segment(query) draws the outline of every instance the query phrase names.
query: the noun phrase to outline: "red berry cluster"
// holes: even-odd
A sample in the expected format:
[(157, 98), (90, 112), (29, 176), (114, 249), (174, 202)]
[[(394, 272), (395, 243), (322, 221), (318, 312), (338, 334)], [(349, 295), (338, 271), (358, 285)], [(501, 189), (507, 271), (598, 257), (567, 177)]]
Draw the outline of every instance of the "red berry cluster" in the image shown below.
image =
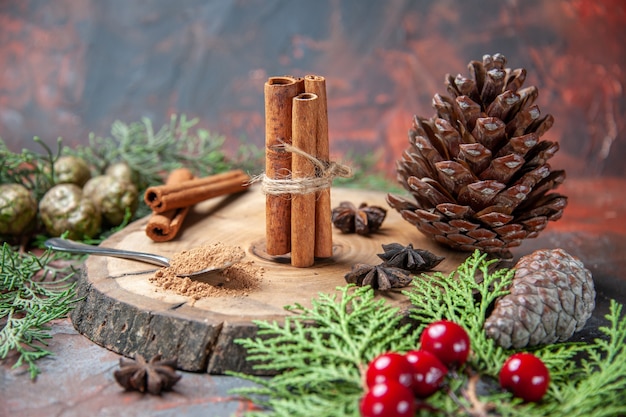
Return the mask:
[[(367, 391), (360, 404), (360, 412), (363, 417), (408, 417), (414, 415), (418, 406), (423, 405), (421, 401), (438, 391), (442, 386), (448, 370), (458, 368), (466, 362), (470, 349), (470, 341), (467, 332), (459, 325), (451, 321), (441, 320), (428, 325), (420, 337), (420, 349), (410, 351), (405, 354), (390, 352), (379, 355), (369, 363), (365, 376)], [(501, 386), (526, 401), (539, 401), (546, 393), (550, 379), (548, 370), (540, 359), (529, 353), (517, 353), (508, 358), (503, 366), (499, 377)]]
[(415, 350), (402, 354), (391, 352), (380, 355), (370, 362), (364, 379), (368, 389), (360, 404), (360, 409), (362, 417), (402, 417), (414, 415), (418, 404), (415, 399), (425, 399), (441, 388), (449, 369), (461, 366), (467, 359), (470, 347), (469, 337), (466, 331), (456, 323), (444, 320), (432, 323), (425, 329), (420, 338), (421, 346), (420, 350)]

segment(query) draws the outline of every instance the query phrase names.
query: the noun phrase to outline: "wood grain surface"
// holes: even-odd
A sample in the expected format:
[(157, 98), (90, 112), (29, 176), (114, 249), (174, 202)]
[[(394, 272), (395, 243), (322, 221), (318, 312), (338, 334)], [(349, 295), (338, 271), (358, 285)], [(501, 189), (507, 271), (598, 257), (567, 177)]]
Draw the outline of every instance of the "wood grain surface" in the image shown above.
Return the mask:
[[(331, 293), (339, 286), (347, 285), (343, 277), (355, 263), (379, 264), (381, 260), (375, 255), (382, 252), (381, 244), (396, 242), (426, 249), (446, 258), (436, 269), (446, 272), (453, 271), (468, 254), (449, 251), (433, 243), (402, 219), (397, 212), (390, 210), (379, 233), (366, 237), (333, 230), (333, 258), (318, 261), (310, 268), (297, 268), (290, 266), (288, 257), (271, 257), (264, 252), (264, 197), (257, 186), (253, 186), (249, 191), (240, 195), (209, 200), (194, 207), (178, 237), (174, 241), (158, 243), (151, 241), (145, 234), (146, 219), (138, 220), (103, 242), (103, 246), (144, 251), (170, 256), (184, 250), (216, 242), (238, 246), (246, 250), (246, 260), (264, 269), (260, 287), (243, 296), (213, 297), (195, 300), (159, 288), (148, 280), (156, 270), (153, 266), (137, 262), (113, 258), (90, 256), (86, 262), (78, 283), (79, 296), (84, 297), (70, 316), (76, 328), (93, 341), (113, 351), (131, 357), (138, 353), (148, 357), (158, 353), (166, 357), (177, 356), (181, 369), (219, 374), (228, 370), (254, 372), (245, 359), (245, 351), (233, 342), (238, 338), (254, 336), (257, 332), (253, 320), (281, 320), (289, 313), (282, 307), (299, 302), (307, 307), (320, 292)], [(333, 208), (343, 201), (351, 201), (357, 205), (364, 202), (386, 208), (385, 193), (333, 188), (331, 195)], [(410, 304), (399, 290), (383, 295), (393, 304), (402, 309)]]

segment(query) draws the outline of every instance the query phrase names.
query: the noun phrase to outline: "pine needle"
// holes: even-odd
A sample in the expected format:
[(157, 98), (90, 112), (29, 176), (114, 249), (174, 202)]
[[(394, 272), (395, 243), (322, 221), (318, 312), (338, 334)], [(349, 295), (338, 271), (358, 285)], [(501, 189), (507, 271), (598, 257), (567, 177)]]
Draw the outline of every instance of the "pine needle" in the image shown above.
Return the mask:
[(552, 409), (555, 413), (559, 413), (564, 416), (576, 417), (589, 416), (622, 416), (626, 414), (626, 318), (622, 314), (623, 306), (615, 301), (611, 300), (609, 313), (605, 317), (608, 322), (608, 326), (603, 326), (599, 329), (606, 337), (596, 339), (593, 344), (581, 347), (587, 352), (587, 357), (582, 359), (581, 364), (571, 372), (569, 383), (557, 386), (554, 391), (558, 401)]
[[(249, 361), (253, 361), (255, 369), (277, 373), (274, 377), (264, 378), (239, 373), (233, 374), (256, 383), (256, 386), (235, 390), (263, 407), (264, 411), (247, 413), (246, 416), (359, 416), (358, 405), (363, 394), (362, 375), (370, 360), (379, 354), (389, 351), (405, 352), (418, 347), (419, 333), (430, 322), (441, 319), (454, 320), (466, 328), (473, 344), (469, 362), (448, 381), (447, 388), (438, 392), (428, 399), (428, 408), (419, 412), (424, 416), (560, 416), (567, 417), (590, 416), (613, 417), (626, 415), (626, 318), (622, 314), (622, 306), (612, 300), (606, 326), (600, 329), (605, 337), (590, 344), (564, 343), (546, 346), (532, 350), (548, 365), (552, 380), (549, 392), (540, 403), (525, 403), (498, 387), (497, 376), (504, 361), (512, 353), (497, 346), (482, 330), (490, 306), (496, 298), (507, 293), (514, 271), (507, 269), (492, 270), (494, 261), (488, 261), (486, 255), (476, 252), (449, 276), (437, 273), (416, 278), (411, 289), (405, 292), (414, 306), (409, 315), (412, 322), (406, 323), (398, 309), (377, 298), (370, 287), (338, 287), (338, 295), (318, 294), (310, 309), (298, 304), (285, 308), (294, 313), (284, 323), (257, 321), (259, 336), (236, 341), (247, 349)], [(481, 381), (479, 390), (476, 381)]]
[(80, 156), (103, 174), (108, 165), (121, 161), (127, 163), (138, 175), (137, 186), (142, 190), (149, 186), (160, 184), (167, 173), (177, 168), (186, 167), (200, 177), (227, 170), (235, 164), (234, 160), (229, 160), (223, 150), (225, 137), (197, 128), (198, 119), (188, 119), (184, 114), (180, 116), (173, 114), (168, 124), (155, 131), (151, 119), (143, 118), (139, 122), (125, 123), (118, 120), (111, 125), (111, 137), (101, 137), (90, 133), (88, 146), (80, 146), (74, 149), (67, 149), (67, 152)]
[[(251, 379), (259, 384), (259, 388), (238, 390), (239, 394), (252, 395), (271, 412), (262, 415), (285, 416), (301, 415), (302, 410), (307, 410), (307, 415), (324, 416), (358, 416), (358, 399), (362, 394), (361, 377), (362, 367), (383, 350), (406, 350), (413, 345), (417, 336), (408, 324), (401, 324), (402, 317), (398, 309), (387, 305), (384, 300), (376, 300), (372, 288), (347, 286), (338, 289), (341, 296), (320, 294), (318, 299), (313, 299), (311, 309), (298, 304), (286, 308), (296, 315), (286, 318), (285, 323), (258, 321), (258, 334), (256, 338), (238, 340), (248, 351), (248, 360), (256, 362), (256, 369), (278, 372), (271, 380), (256, 378)], [(245, 379), (247, 375), (237, 374)]]
[(58, 272), (50, 266), (51, 253), (47, 252), (39, 258), (31, 254), (21, 254), (13, 250), (8, 244), (4, 242), (0, 259), (0, 359), (5, 359), (12, 352), (18, 353), (14, 368), (26, 366), (33, 380), (40, 372), (36, 361), (53, 353), (46, 348), (47, 340), (51, 338), (50, 329), (47, 325), (50, 321), (65, 317), (72, 308), (75, 301), (74, 285), (67, 282), (71, 274), (60, 280), (54, 280)]
[[(468, 331), (472, 345), (472, 354), (469, 360), (470, 365), (476, 366), (479, 362), (487, 375), (495, 377), (507, 356), (504, 350), (496, 345), (492, 340), (487, 338), (483, 328), (489, 308), (497, 298), (508, 293), (507, 289), (512, 281), (514, 271), (504, 268), (491, 272), (490, 269), (497, 260), (488, 260), (486, 255), (476, 251), (453, 272), (447, 276), (437, 272), (429, 276), (425, 275), (414, 280), (412, 289), (405, 292), (414, 307), (411, 311), (411, 316), (424, 327), (434, 321), (445, 319), (457, 322)], [(482, 281), (478, 283), (477, 276), (482, 276)]]

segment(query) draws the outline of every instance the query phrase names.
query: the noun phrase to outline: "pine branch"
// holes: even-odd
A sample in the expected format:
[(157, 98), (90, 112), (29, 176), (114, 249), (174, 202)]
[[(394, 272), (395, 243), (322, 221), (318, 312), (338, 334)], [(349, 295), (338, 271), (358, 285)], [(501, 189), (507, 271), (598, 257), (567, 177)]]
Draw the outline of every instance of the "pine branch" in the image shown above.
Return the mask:
[(109, 164), (121, 161), (126, 162), (139, 176), (136, 185), (141, 189), (162, 183), (164, 174), (176, 168), (187, 167), (200, 177), (228, 169), (231, 165), (222, 150), (225, 138), (196, 127), (198, 119), (187, 119), (185, 115), (172, 115), (168, 124), (163, 125), (158, 131), (154, 130), (151, 120), (147, 118), (129, 124), (116, 120), (111, 127), (111, 137), (101, 137), (91, 134), (89, 138), (89, 146), (80, 146), (73, 150), (67, 150), (85, 159), (102, 174)]
[[(415, 279), (411, 289), (405, 292), (414, 307), (409, 314), (424, 327), (433, 321), (445, 319), (457, 322), (467, 330), (472, 344), (472, 353), (469, 359), (470, 365), (474, 366), (479, 362), (489, 376), (496, 377), (502, 364), (507, 357), (507, 353), (490, 339), (486, 337), (483, 327), (490, 307), (497, 298), (508, 293), (506, 289), (511, 285), (514, 272), (505, 268), (490, 272), (491, 267), (498, 260), (487, 260), (487, 254), (481, 254), (476, 250), (457, 270), (446, 276), (438, 272)], [(478, 282), (477, 277), (482, 277), (482, 281)], [(476, 302), (469, 302), (476, 299)]]
[[(258, 321), (258, 338), (238, 340), (248, 351), (248, 360), (256, 362), (255, 369), (275, 371), (279, 374), (270, 380), (252, 378), (261, 386), (253, 390), (243, 389), (237, 392), (246, 395), (254, 395), (265, 406), (271, 410), (269, 415), (280, 416), (293, 416), (296, 411), (307, 410), (308, 415), (325, 416), (358, 415), (358, 400), (362, 393), (361, 380), (362, 367), (383, 350), (406, 350), (414, 345), (417, 336), (408, 324), (401, 324), (402, 318), (398, 309), (388, 306), (384, 300), (375, 300), (372, 288), (347, 286), (338, 289), (341, 298), (320, 293), (318, 299), (312, 300), (312, 309), (298, 304), (286, 308), (296, 315), (284, 319), (284, 323)], [(237, 374), (247, 379), (247, 375)]]
[[(147, 187), (162, 184), (168, 173), (175, 169), (183, 167), (189, 168), (198, 178), (236, 168), (252, 171), (258, 170), (262, 165), (262, 151), (249, 146), (240, 149), (237, 159), (227, 157), (223, 149), (225, 137), (210, 132), (204, 129), (197, 128), (198, 119), (188, 119), (184, 114), (179, 116), (174, 114), (170, 118), (169, 122), (156, 131), (150, 119), (143, 117), (140, 122), (125, 123), (117, 120), (112, 124), (110, 137), (101, 137), (90, 133), (88, 146), (79, 146), (74, 149), (65, 149), (66, 153), (82, 157), (99, 174), (103, 174), (108, 166), (117, 162), (125, 162), (136, 174), (134, 182), (142, 196)], [(137, 218), (148, 215), (150, 211), (146, 205), (141, 204), (135, 216)]]
[(0, 336), (0, 358), (4, 359), (12, 352), (17, 352), (17, 359), (14, 368), (24, 365), (28, 367), (31, 378), (35, 378), (40, 371), (35, 361), (52, 353), (46, 347), (46, 341), (52, 337), (46, 324), (53, 320), (65, 317), (73, 307), (75, 296), (74, 284), (69, 284), (67, 280), (71, 274), (60, 280), (54, 280), (58, 272), (48, 264), (53, 260), (51, 253), (47, 251), (40, 259), (31, 254), (24, 255), (12, 250), (5, 242), (2, 247), (0, 274)]
[[(607, 325), (599, 329), (607, 336), (590, 344), (564, 343), (546, 346), (533, 350), (549, 367), (552, 381), (549, 392), (540, 403), (525, 403), (498, 387), (497, 375), (503, 362), (514, 351), (505, 351), (484, 335), (482, 328), (491, 303), (499, 296), (505, 294), (514, 272), (507, 269), (491, 271), (494, 262), (476, 252), (448, 277), (438, 273), (414, 279), (414, 288), (406, 292), (413, 305), (410, 315), (416, 322), (401, 325), (402, 319), (398, 310), (387, 305), (384, 299), (377, 299), (370, 287), (349, 287), (337, 288), (341, 296), (321, 294), (312, 303), (312, 309), (297, 304), (286, 308), (294, 313), (282, 323), (258, 321), (258, 337), (236, 341), (248, 349), (248, 360), (256, 362), (255, 369), (277, 372), (273, 378), (262, 378), (241, 374), (236, 375), (256, 383), (255, 387), (236, 390), (265, 408), (264, 412), (251, 412), (247, 416), (357, 416), (359, 400), (363, 394), (361, 376), (368, 362), (375, 356), (386, 351), (404, 352), (418, 347), (418, 333), (427, 323), (444, 318), (455, 320), (467, 329), (472, 343), (472, 353), (467, 365), (449, 379), (445, 390), (441, 390), (428, 399), (428, 407), (419, 412), (419, 416), (558, 416), (569, 417), (588, 416), (616, 417), (626, 414), (623, 396), (626, 391), (626, 317), (622, 317), (622, 306), (612, 301)], [(476, 388), (478, 380), (484, 385), (480, 390)]]
[(62, 147), (60, 138), (57, 142), (57, 149), (55, 153), (42, 141), (37, 136), (32, 140), (44, 148), (44, 153), (40, 154), (25, 148), (19, 153), (14, 153), (9, 150), (4, 141), (0, 137), (0, 184), (10, 183), (21, 184), (32, 192), (37, 201), (54, 185), (54, 162), (59, 157)]
[(618, 416), (626, 414), (626, 403), (623, 398), (626, 393), (626, 316), (622, 316), (622, 306), (612, 299), (609, 312), (605, 317), (610, 325), (600, 327), (600, 331), (605, 335), (607, 339), (596, 339), (593, 344), (583, 347), (587, 354), (576, 374), (571, 376), (574, 380), (568, 384), (558, 385), (557, 391), (555, 395), (558, 399), (558, 406), (554, 407), (555, 412), (561, 413), (565, 416), (578, 417), (593, 415), (598, 416)]

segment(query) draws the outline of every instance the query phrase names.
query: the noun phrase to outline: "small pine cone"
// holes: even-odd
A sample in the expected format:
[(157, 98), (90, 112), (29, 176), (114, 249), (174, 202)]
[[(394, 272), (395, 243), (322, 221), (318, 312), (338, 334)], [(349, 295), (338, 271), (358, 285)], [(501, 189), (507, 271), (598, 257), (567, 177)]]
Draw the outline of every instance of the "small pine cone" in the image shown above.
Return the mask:
[(560, 249), (553, 250), (539, 250), (521, 258), (514, 267), (515, 273), (509, 294), (498, 299), (491, 315), (487, 319), (484, 326), (487, 336), (493, 339), (504, 348), (519, 348), (568, 340), (577, 331), (581, 330), (591, 316), (595, 306), (595, 291), (591, 273), (586, 269), (581, 261)]

